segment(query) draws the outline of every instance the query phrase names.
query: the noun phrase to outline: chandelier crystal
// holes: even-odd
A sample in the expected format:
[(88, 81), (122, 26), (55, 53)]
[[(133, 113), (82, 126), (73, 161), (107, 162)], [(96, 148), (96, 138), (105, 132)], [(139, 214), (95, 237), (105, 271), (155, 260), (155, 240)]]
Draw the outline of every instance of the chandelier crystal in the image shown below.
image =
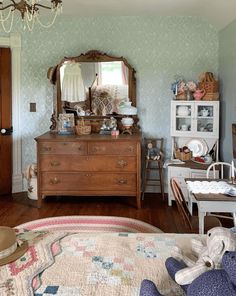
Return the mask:
[[(47, 28), (51, 27), (54, 23), (58, 14), (62, 13), (62, 0), (51, 0), (51, 6), (45, 5), (41, 3), (46, 1), (38, 0), (21, 0), (17, 2), (14, 0), (2, 0), (0, 3), (0, 20), (3, 30), (7, 33), (11, 32), (14, 21), (14, 16), (16, 11), (20, 12), (21, 18), (23, 22), (23, 28), (32, 31), (36, 22), (38, 22), (42, 27)], [(52, 18), (51, 22), (46, 24), (42, 23), (40, 19), (40, 12), (45, 9), (46, 10), (51, 10)], [(8, 23), (8, 28), (6, 24), (6, 23)]]

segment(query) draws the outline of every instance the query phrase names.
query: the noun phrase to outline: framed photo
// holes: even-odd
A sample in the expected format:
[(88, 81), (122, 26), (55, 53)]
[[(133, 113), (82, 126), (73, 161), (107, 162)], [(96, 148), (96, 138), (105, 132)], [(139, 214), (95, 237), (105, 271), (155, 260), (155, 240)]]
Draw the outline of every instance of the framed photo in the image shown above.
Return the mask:
[(61, 134), (74, 134), (74, 121), (75, 123), (74, 114), (69, 113), (67, 114), (62, 113), (64, 114), (59, 114), (58, 123), (58, 133)]

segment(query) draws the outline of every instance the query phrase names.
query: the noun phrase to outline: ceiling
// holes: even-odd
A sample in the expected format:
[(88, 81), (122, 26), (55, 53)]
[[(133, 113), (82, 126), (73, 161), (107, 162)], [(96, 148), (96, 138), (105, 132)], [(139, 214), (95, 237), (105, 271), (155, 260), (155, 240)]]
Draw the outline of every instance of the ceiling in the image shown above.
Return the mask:
[(109, 15), (114, 16), (200, 16), (204, 17), (218, 30), (222, 29), (236, 18), (236, 0), (63, 0), (63, 14), (66, 15), (91, 16), (105, 16)]

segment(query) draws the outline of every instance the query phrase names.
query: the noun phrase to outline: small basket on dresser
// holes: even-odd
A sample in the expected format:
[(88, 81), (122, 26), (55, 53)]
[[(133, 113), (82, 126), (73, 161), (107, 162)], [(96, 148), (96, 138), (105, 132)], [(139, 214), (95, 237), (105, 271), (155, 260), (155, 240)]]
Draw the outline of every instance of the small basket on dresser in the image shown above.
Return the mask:
[(77, 125), (75, 126), (76, 134), (79, 135), (87, 135), (91, 134), (91, 125), (89, 120), (85, 121), (82, 117), (82, 119), (77, 121)]

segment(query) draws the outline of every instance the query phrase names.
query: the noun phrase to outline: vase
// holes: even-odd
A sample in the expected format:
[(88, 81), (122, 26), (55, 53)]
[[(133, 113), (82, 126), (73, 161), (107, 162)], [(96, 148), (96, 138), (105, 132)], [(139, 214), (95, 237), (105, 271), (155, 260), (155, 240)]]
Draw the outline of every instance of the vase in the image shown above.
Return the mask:
[(188, 102), (189, 101), (192, 100), (192, 95), (191, 91), (187, 90), (186, 94), (186, 98)]

